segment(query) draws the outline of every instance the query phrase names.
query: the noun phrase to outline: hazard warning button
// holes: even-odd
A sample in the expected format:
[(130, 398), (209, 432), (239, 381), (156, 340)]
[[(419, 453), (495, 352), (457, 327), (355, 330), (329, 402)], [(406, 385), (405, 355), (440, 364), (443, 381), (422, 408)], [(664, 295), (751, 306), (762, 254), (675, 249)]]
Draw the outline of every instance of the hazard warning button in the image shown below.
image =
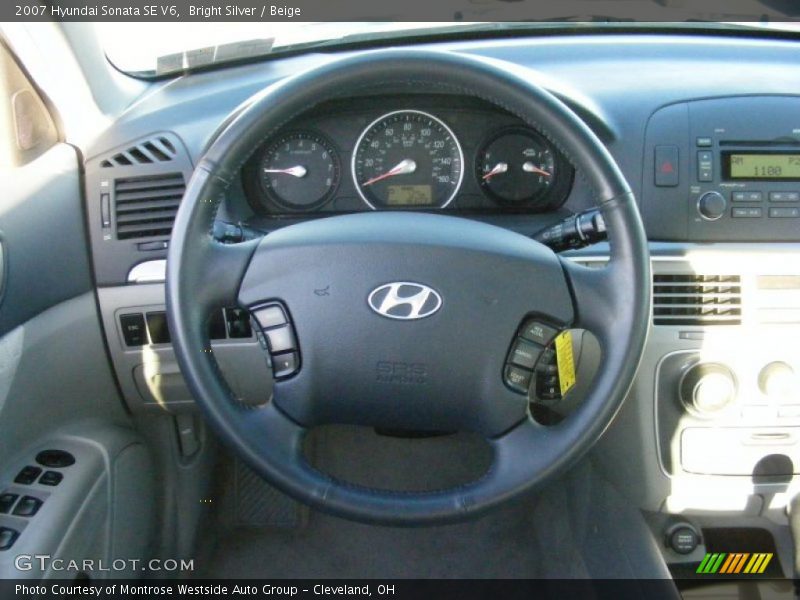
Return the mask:
[(655, 148), (655, 185), (659, 187), (674, 187), (679, 185), (679, 150), (677, 146), (671, 145), (657, 145)]

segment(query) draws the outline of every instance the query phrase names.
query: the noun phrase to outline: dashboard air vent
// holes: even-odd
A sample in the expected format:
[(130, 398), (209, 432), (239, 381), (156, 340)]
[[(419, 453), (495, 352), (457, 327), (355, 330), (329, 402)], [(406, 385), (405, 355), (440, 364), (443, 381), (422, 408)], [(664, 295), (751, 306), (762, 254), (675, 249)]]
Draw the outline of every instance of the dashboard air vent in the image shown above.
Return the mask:
[(654, 325), (737, 325), (741, 323), (741, 279), (739, 275), (654, 274), (653, 302)]
[(157, 136), (136, 144), (104, 160), (100, 164), (101, 168), (108, 168), (124, 166), (139, 165), (170, 162), (174, 160), (177, 154), (177, 151), (173, 143), (165, 136)]
[(160, 236), (168, 236), (171, 232), (177, 210), (185, 190), (184, 178), (179, 172), (163, 175), (116, 179), (114, 183), (117, 240)]

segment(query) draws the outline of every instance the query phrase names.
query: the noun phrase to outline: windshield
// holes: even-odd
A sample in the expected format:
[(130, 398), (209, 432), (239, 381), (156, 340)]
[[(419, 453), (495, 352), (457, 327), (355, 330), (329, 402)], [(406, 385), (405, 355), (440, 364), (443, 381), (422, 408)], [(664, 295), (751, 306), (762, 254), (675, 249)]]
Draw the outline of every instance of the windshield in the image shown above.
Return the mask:
[[(699, 13), (691, 13), (692, 18), (684, 22), (637, 22), (630, 19), (623, 20), (606, 14), (596, 15), (553, 16), (551, 20), (515, 22), (470, 21), (446, 22), (270, 22), (248, 23), (218, 22), (192, 23), (121, 23), (103, 22), (95, 24), (108, 59), (120, 70), (143, 77), (166, 75), (194, 68), (292, 51), (321, 49), (380, 40), (400, 41), (404, 39), (431, 40), (447, 35), (504, 33), (512, 31), (523, 32), (556, 28), (628, 30), (639, 27), (646, 29), (670, 28), (730, 30), (734, 29), (799, 31), (798, 22), (769, 21), (765, 19), (746, 21), (748, 14), (717, 15), (702, 15), (708, 17), (726, 17), (725, 22), (697, 18)], [(485, 10), (480, 16), (494, 16), (493, 12)]]

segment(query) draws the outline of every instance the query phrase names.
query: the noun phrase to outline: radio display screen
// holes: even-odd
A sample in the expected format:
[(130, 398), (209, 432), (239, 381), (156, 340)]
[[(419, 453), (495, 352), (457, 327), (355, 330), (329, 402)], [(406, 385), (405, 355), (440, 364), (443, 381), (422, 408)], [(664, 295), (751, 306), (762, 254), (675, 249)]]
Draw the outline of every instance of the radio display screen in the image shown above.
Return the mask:
[(779, 180), (800, 181), (800, 153), (740, 153), (732, 152), (724, 155), (724, 170), (728, 179), (743, 180)]

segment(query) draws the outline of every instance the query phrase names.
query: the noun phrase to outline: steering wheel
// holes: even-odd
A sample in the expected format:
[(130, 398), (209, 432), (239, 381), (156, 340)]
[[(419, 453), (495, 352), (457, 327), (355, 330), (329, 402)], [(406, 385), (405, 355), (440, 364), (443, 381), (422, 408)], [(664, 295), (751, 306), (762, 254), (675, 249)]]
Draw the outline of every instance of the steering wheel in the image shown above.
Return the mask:
[[(417, 525), (451, 522), (478, 515), (561, 472), (593, 446), (613, 418), (632, 382), (646, 338), (650, 308), (650, 269), (647, 242), (631, 190), (610, 154), (590, 129), (560, 99), (496, 61), (439, 51), (382, 50), (339, 59), (286, 79), (256, 95), (229, 123), (206, 151), (189, 182), (174, 225), (167, 263), (166, 306), (174, 347), (184, 378), (211, 426), (232, 449), (268, 482), (295, 498), (328, 513), (372, 524)], [(610, 242), (610, 260), (603, 268), (588, 268), (558, 257), (550, 249), (520, 234), (471, 220), (427, 213), (373, 212), (310, 220), (280, 229), (258, 240), (226, 245), (215, 241), (210, 233), (220, 199), (254, 149), (297, 115), (322, 102), (385, 85), (448, 92), (481, 98), (510, 112), (546, 136), (588, 181), (604, 217)], [(479, 479), (456, 488), (414, 493), (373, 489), (340, 481), (313, 468), (303, 457), (303, 439), (310, 427), (331, 423), (357, 424), (399, 430), (472, 431), (484, 436), (493, 449), (493, 464)], [(601, 366), (582, 405), (559, 425), (544, 427), (530, 417), (527, 396), (511, 389), (504, 380), (509, 350), (522, 324), (532, 316), (557, 330), (577, 327), (593, 332), (602, 347)], [(273, 352), (292, 346), (297, 352), (290, 376), (275, 379), (271, 400), (260, 407), (244, 406), (233, 395), (217, 367), (207, 331), (207, 319), (214, 309), (236, 305), (250, 309), (265, 328)], [(407, 282), (421, 303), (402, 309), (419, 319), (388, 318), (374, 294), (396, 294), (394, 305), (408, 295), (393, 284)]]

